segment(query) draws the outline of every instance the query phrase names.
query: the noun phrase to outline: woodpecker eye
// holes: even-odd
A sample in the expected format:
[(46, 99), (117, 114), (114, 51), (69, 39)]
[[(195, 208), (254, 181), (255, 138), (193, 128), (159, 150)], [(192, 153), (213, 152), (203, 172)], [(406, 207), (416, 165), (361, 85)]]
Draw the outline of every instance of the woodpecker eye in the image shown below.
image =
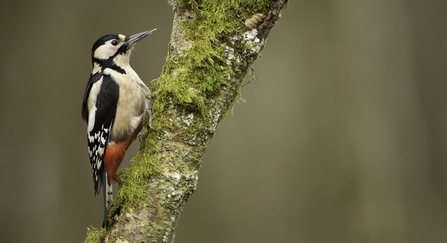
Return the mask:
[(110, 43), (115, 46), (118, 45), (118, 40), (114, 40)]

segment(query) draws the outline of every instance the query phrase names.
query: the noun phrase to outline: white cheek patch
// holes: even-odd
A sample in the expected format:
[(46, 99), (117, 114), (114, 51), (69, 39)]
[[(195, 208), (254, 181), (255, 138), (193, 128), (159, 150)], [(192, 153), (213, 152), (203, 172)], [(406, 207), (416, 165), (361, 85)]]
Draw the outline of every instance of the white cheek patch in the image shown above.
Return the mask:
[(115, 50), (110, 46), (109, 46), (107, 42), (106, 44), (102, 45), (95, 50), (94, 55), (95, 58), (104, 60), (107, 59), (114, 54)]
[(119, 40), (120, 40), (119, 44), (115, 46), (111, 44), (113, 40), (110, 40), (106, 42), (102, 45), (97, 48), (94, 52), (94, 57), (97, 59), (105, 60), (114, 55), (117, 50), (122, 46), (125, 40), (125, 36), (121, 35), (119, 35)]

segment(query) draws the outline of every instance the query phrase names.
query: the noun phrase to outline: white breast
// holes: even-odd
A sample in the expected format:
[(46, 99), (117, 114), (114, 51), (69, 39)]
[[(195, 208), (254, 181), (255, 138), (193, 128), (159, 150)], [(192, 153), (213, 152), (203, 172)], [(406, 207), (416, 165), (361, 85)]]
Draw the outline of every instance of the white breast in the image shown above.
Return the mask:
[(105, 69), (104, 74), (110, 74), (120, 87), (119, 91), (120, 93), (115, 118), (109, 140), (116, 141), (121, 139), (126, 136), (131, 135), (141, 122), (147, 109), (149, 108), (149, 101), (146, 97), (150, 92), (149, 88), (145, 85), (133, 69), (129, 66), (125, 68), (126, 74), (122, 74), (110, 69)]

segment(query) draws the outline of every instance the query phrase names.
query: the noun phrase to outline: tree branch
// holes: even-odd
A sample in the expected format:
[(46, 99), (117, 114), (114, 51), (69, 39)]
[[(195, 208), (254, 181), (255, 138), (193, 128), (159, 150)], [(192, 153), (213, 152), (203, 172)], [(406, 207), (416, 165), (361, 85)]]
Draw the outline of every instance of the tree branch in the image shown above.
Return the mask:
[(120, 186), (116, 200), (109, 213), (109, 227), (107, 231), (103, 230), (89, 229), (86, 242), (116, 242), (173, 242), (175, 235), (175, 228), (186, 203), (195, 190), (198, 182), (198, 173), (201, 166), (201, 159), (217, 128), (218, 124), (239, 97), (245, 76), (264, 47), (266, 39), (271, 29), (280, 17), (280, 10), (286, 6), (288, 0), (272, 0), (222, 1), (209, 0), (197, 1), (180, 1), (172, 2), (174, 18), (168, 56), (160, 77), (152, 82), (152, 88), (156, 93), (152, 108), (153, 116), (152, 129), (143, 131), (140, 137), (141, 146), (138, 154), (133, 158), (131, 166), (123, 171), (116, 179)]

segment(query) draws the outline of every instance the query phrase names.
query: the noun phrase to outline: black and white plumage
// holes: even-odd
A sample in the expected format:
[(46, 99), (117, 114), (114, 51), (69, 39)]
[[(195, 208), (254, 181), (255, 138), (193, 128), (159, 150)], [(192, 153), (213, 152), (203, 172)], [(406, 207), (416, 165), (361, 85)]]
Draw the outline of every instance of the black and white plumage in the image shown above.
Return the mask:
[(132, 49), (138, 41), (152, 33), (152, 30), (129, 36), (118, 34), (109, 34), (102, 37), (95, 42), (92, 48), (92, 58), (93, 70), (87, 84), (82, 105), (82, 117), (87, 123), (87, 131), (88, 151), (93, 172), (94, 190), (97, 196), (103, 189), (104, 203), (104, 212), (103, 227), (107, 227), (107, 211), (112, 199), (112, 187), (113, 179), (128, 147), (134, 141), (141, 129), (142, 118), (149, 109), (149, 101), (146, 96), (151, 92), (131, 67), (129, 63)]

